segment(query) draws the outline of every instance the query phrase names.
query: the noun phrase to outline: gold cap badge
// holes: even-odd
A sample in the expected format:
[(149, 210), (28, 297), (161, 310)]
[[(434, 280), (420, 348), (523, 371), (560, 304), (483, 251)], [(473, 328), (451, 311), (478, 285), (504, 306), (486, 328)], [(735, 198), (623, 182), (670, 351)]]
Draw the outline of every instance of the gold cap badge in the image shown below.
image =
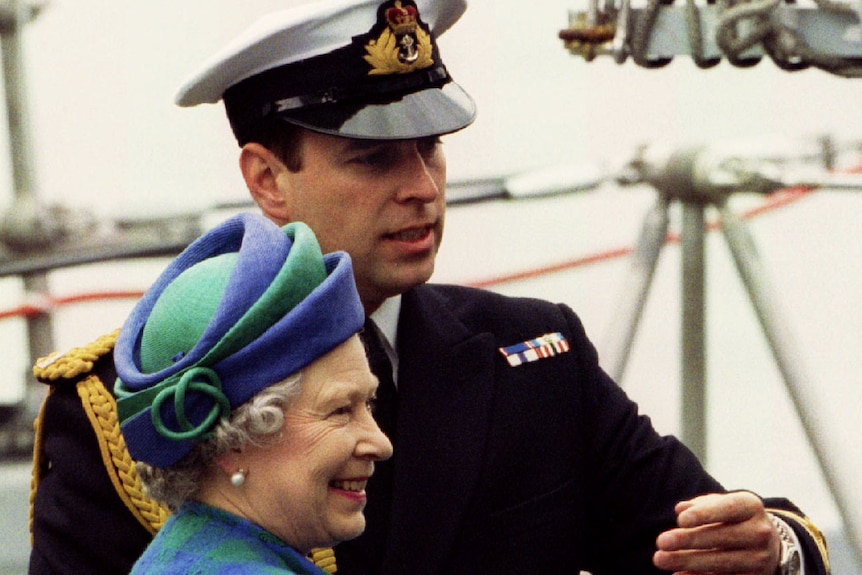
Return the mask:
[(420, 20), (417, 7), (412, 2), (402, 4), (401, 0), (395, 0), (391, 7), (381, 10), (382, 15), (385, 20), (385, 27), (378, 37), (369, 41), (365, 46), (367, 54), (364, 58), (371, 67), (369, 75), (405, 74), (430, 67), (434, 64), (431, 36)]

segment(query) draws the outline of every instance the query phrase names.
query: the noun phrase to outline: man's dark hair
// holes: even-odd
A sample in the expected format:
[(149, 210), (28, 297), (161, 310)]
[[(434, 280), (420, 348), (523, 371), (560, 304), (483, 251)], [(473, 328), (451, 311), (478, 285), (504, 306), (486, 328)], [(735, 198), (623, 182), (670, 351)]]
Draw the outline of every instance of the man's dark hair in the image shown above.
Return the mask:
[(278, 157), (290, 171), (296, 172), (302, 169), (301, 138), (303, 128), (279, 119), (263, 122), (248, 138), (248, 142), (256, 142), (268, 149)]

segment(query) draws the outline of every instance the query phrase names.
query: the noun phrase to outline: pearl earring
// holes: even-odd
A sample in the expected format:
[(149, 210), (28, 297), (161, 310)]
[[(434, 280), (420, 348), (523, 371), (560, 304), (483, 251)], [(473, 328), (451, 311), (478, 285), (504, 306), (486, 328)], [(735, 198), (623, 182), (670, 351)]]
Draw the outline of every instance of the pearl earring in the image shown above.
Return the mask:
[(233, 486), (238, 488), (242, 486), (245, 482), (246, 478), (246, 473), (242, 468), (233, 473), (230, 478), (230, 481)]

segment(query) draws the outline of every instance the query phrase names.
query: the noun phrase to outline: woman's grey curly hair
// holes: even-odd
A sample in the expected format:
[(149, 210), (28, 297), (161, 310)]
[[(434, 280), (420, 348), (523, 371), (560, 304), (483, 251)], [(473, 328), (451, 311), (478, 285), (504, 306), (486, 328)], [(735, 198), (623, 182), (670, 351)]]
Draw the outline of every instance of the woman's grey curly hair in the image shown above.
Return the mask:
[(158, 468), (142, 462), (136, 463), (136, 470), (142, 482), (146, 495), (164, 504), (172, 511), (176, 511), (182, 503), (193, 497), (200, 487), (200, 482), (212, 464), (214, 459), (231, 451), (242, 451), (249, 445), (264, 445), (279, 440), (284, 422), (284, 411), (300, 391), (301, 373), (297, 373), (282, 381), (264, 389), (244, 404), (233, 410), (229, 419), (223, 418), (217, 424), (210, 438), (202, 442), (175, 464), (167, 468)]

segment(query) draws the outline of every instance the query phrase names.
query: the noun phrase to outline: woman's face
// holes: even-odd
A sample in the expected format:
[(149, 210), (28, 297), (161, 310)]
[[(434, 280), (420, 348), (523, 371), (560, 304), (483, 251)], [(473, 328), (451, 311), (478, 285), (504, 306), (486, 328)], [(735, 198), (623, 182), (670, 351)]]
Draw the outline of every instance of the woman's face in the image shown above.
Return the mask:
[(246, 471), (247, 479), (241, 488), (232, 488), (231, 499), (243, 516), (274, 534), (301, 552), (306, 552), (315, 547), (328, 546), (358, 536), (365, 528), (364, 508), (366, 503), (365, 485), (373, 470), (375, 461), (388, 459), (392, 454), (392, 445), (373, 420), (370, 405), (377, 389), (377, 380), (369, 369), (362, 343), (358, 336), (354, 336), (327, 355), (319, 359), (303, 370), (300, 393), (285, 411), (283, 438), (277, 443), (264, 446), (251, 446), (244, 451), (233, 455), (233, 464)]

